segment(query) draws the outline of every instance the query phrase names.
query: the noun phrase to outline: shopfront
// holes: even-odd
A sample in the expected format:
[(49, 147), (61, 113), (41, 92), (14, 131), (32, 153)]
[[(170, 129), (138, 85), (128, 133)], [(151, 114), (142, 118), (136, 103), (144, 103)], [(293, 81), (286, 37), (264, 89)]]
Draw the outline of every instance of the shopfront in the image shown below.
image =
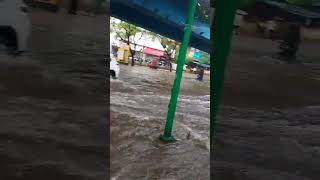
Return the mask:
[(154, 58), (159, 57), (157, 58), (162, 57), (165, 55), (165, 52), (160, 50), (155, 49), (147, 47), (145, 47), (143, 51), (145, 58), (144, 56), (145, 61), (151, 60), (150, 61)]

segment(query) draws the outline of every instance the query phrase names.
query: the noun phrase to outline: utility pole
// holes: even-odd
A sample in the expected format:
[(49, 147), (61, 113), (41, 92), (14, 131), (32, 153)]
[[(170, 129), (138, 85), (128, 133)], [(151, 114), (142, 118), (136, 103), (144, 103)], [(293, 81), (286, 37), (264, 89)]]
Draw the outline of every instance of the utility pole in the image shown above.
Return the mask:
[(172, 142), (176, 140), (172, 135), (172, 131), (175, 114), (176, 110), (177, 102), (180, 90), (180, 85), (182, 77), (184, 64), (185, 64), (186, 55), (189, 42), (192, 30), (192, 26), (195, 12), (197, 4), (197, 0), (189, 0), (187, 17), (184, 32), (184, 34), (179, 54), (178, 58), (178, 62), (176, 72), (176, 76), (171, 92), (171, 98), (168, 107), (167, 118), (165, 126), (164, 133), (160, 135), (160, 139), (161, 139), (166, 142)]

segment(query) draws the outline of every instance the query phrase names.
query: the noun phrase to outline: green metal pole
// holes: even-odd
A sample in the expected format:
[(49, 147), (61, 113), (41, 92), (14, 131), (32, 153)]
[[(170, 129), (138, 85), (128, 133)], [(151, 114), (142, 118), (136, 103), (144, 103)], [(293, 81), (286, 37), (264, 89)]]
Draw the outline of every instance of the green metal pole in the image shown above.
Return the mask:
[(218, 110), (224, 81), (224, 77), (226, 62), (230, 49), (233, 30), (233, 24), (237, 8), (240, 0), (216, 0), (214, 5), (215, 7), (215, 12), (213, 22), (211, 28), (211, 32), (213, 32), (211, 36), (212, 40), (210, 41), (214, 44), (211, 44), (212, 49), (210, 63), (212, 66), (210, 76), (210, 89), (211, 93), (210, 100), (210, 115), (210, 143), (212, 147), (214, 144), (215, 133), (216, 123), (216, 117)]
[(168, 106), (167, 119), (165, 126), (164, 133), (160, 135), (161, 139), (166, 142), (170, 142), (175, 141), (175, 139), (172, 135), (172, 131), (174, 119), (176, 108), (178, 98), (180, 89), (180, 85), (182, 77), (183, 69), (185, 62), (187, 50), (192, 30), (192, 25), (197, 3), (197, 0), (189, 0), (189, 7), (184, 31), (184, 35), (181, 46), (179, 54), (177, 67), (176, 72), (176, 76), (171, 92), (171, 98)]

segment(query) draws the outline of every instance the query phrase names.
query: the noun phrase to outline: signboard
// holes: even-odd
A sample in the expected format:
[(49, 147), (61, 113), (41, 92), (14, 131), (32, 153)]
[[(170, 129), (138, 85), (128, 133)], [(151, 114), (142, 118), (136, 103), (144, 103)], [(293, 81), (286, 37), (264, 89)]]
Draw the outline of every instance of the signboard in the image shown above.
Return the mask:
[(193, 57), (195, 59), (199, 59), (200, 57), (200, 52), (194, 52)]
[(157, 56), (164, 56), (164, 51), (159, 50), (150, 48), (145, 48), (143, 52), (145, 53), (143, 54), (147, 54)]

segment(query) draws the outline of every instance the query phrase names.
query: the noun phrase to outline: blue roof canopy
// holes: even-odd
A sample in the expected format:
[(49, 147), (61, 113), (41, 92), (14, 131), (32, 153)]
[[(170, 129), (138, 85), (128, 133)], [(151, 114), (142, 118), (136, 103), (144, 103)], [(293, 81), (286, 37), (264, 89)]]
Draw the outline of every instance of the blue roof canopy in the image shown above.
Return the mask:
[[(128, 22), (172, 39), (181, 42), (183, 35), (184, 25), (188, 7), (186, 6), (188, 5), (187, 0), (120, 0), (111, 0), (110, 3), (111, 15), (117, 18)], [(190, 39), (190, 46), (201, 50), (210, 53), (210, 27), (209, 23), (206, 23), (195, 17), (193, 25), (193, 32)], [(200, 6), (210, 6), (210, 2), (208, 1), (202, 0)]]

